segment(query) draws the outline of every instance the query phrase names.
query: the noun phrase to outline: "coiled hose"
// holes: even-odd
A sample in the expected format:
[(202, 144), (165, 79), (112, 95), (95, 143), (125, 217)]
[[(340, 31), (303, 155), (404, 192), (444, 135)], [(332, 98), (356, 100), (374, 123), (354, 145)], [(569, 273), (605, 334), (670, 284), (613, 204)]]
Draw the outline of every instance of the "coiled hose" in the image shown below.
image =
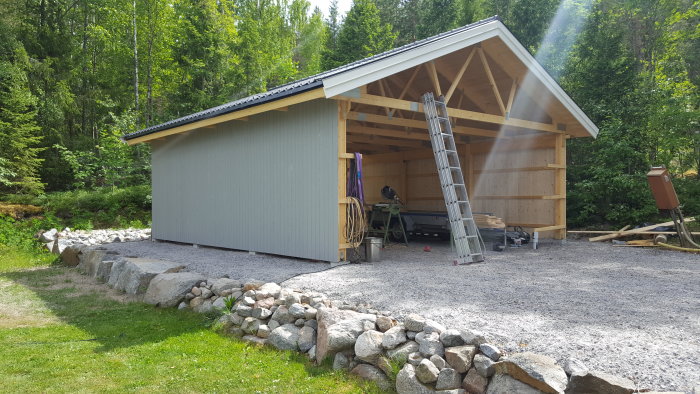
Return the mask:
[(347, 197), (348, 201), (346, 208), (346, 215), (345, 238), (347, 242), (355, 252), (355, 258), (348, 259), (352, 262), (356, 262), (359, 261), (361, 256), (359, 249), (364, 239), (367, 227), (365, 210), (359, 199), (354, 197)]

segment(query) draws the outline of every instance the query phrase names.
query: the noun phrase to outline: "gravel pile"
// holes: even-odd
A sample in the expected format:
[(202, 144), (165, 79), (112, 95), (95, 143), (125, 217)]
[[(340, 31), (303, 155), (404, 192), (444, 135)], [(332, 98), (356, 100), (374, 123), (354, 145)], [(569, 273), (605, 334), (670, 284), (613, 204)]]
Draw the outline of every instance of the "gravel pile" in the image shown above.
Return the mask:
[(320, 291), (332, 298), (368, 304), (377, 309), (390, 311), (396, 316), (418, 313), (453, 328), (478, 329), (491, 335), (493, 341), (508, 353), (531, 351), (554, 357), (562, 366), (569, 357), (578, 358), (591, 368), (632, 379), (642, 389), (691, 391), (700, 381), (700, 259), (697, 255), (643, 248), (614, 247), (609, 244), (570, 240), (565, 246), (547, 246), (536, 251), (524, 248), (489, 253), (486, 263), (469, 266), (452, 266), (449, 246), (434, 244), (430, 253), (422, 252), (424, 244), (414, 243), (411, 247), (393, 246), (383, 251), (383, 262), (344, 266), (328, 271), (300, 276), (285, 282), (284, 286)]

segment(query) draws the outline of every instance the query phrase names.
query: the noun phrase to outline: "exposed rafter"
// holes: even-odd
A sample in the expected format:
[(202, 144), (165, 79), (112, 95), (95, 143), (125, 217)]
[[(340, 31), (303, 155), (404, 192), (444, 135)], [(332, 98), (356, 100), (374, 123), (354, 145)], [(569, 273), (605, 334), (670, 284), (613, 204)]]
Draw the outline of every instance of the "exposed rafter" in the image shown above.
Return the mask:
[(497, 85), (495, 81), (490, 67), (487, 59), (482, 48), (478, 46), (477, 50), (483, 66), (485, 72), (487, 76), (488, 80), (498, 104), (502, 115), (506, 115), (506, 110), (502, 99)]
[(448, 90), (445, 96), (445, 103), (448, 104), (454, 92), (462, 78), (466, 70), (470, 63), (476, 49), (472, 49), (466, 59), (456, 76), (454, 78), (452, 84)]

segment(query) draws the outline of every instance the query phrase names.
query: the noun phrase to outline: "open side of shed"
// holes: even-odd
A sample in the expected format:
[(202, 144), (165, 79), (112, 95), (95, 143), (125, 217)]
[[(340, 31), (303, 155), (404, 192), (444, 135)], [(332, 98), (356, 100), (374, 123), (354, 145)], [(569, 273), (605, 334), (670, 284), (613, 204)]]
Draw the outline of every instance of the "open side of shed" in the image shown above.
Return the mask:
[(355, 151), (363, 154), (366, 203), (381, 202), (380, 190), (386, 184), (397, 189), (409, 211), (445, 211), (420, 98), (425, 91), (445, 96), (473, 209), (502, 217), (509, 226), (521, 226), (540, 233), (540, 237), (565, 238), (566, 221), (566, 138), (596, 136), (596, 127), (498, 20), (492, 18), (263, 93), (126, 136), (127, 143), (150, 142), (153, 146), (153, 233), (155, 238), (331, 261), (344, 260), (350, 245), (345, 238), (347, 166)]

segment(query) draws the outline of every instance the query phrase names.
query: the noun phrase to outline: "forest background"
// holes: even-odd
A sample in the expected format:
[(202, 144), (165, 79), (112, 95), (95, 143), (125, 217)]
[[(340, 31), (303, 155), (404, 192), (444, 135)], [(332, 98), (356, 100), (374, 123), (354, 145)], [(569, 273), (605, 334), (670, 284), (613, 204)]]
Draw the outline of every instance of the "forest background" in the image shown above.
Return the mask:
[[(126, 133), (234, 100), (496, 14), (600, 128), (599, 138), (568, 141), (567, 208), (570, 227), (633, 224), (657, 219), (658, 214), (644, 176), (651, 165), (667, 165), (674, 177), (674, 183), (688, 215), (700, 213), (700, 1), (683, 0), (355, 0), (346, 15), (339, 15), (337, 5), (331, 4), (328, 17), (301, 0), (0, 0), (0, 194), (5, 201), (53, 206), (53, 212), (73, 219), (74, 226), (92, 228), (103, 214), (103, 225), (114, 225), (114, 218), (130, 208), (147, 211), (150, 206), (150, 169), (148, 145), (126, 146), (119, 138)], [(147, 225), (148, 217), (143, 216), (137, 224)], [(80, 218), (81, 207), (92, 212)]]

